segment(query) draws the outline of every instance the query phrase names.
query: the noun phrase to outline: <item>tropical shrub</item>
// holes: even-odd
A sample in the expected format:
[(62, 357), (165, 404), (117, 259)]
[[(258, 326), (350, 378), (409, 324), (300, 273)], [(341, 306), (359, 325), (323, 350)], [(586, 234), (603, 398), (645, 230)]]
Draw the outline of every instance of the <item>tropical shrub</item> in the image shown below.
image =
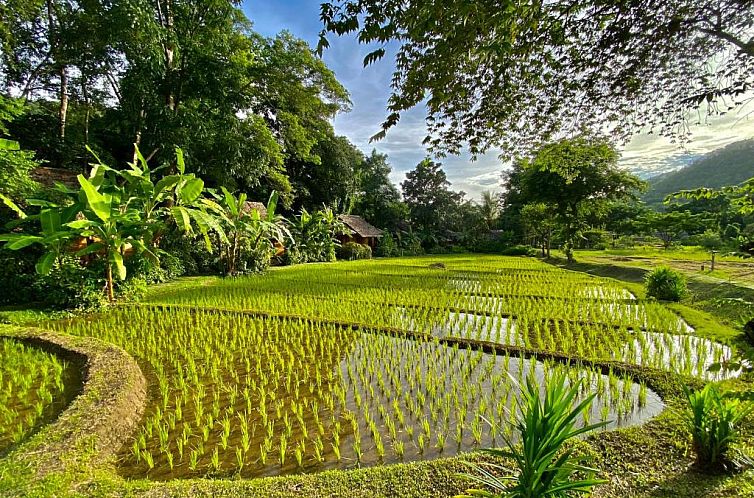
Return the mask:
[(381, 257), (390, 257), (398, 254), (398, 248), (395, 240), (391, 234), (386, 232), (380, 239), (376, 247), (375, 254)]
[(306, 209), (302, 209), (301, 213), (293, 218), (290, 229), (293, 241), (286, 251), (286, 263), (293, 264), (311, 262), (330, 262), (336, 260), (336, 248), (340, 245), (336, 235), (348, 232), (348, 228), (341, 222), (331, 208), (325, 208), (310, 214)]
[(104, 282), (98, 269), (83, 266), (78, 258), (68, 255), (61, 257), (53, 266), (48, 274), (41, 275), (35, 271), (35, 263), (43, 252), (42, 248), (29, 248), (25, 251), (0, 250), (0, 305), (10, 305), (34, 303), (53, 308), (65, 308), (85, 310), (94, 310), (105, 302), (103, 292)]
[(527, 376), (520, 407), (513, 425), (519, 437), (520, 444), (514, 443), (510, 436), (502, 435), (507, 448), (485, 450), (489, 455), (512, 460), (519, 473), (512, 477), (499, 477), (496, 473), (508, 471), (502, 465), (490, 463), (484, 466), (471, 465), (477, 473), (466, 477), (493, 490), (468, 489), (469, 496), (525, 498), (546, 497), (565, 497), (577, 493), (588, 494), (594, 486), (605, 481), (593, 478), (596, 470), (582, 465), (583, 459), (576, 457), (572, 448), (566, 448), (565, 443), (571, 439), (606, 425), (607, 421), (578, 427), (577, 421), (583, 412), (589, 410), (595, 394), (591, 394), (576, 404), (582, 384), (582, 380), (569, 385), (564, 374), (555, 373), (546, 380), (544, 398), (540, 396), (539, 381), (534, 375)]
[(734, 398), (723, 396), (714, 384), (707, 384), (703, 389), (695, 391), (685, 389), (688, 405), (686, 420), (692, 436), (692, 445), (696, 458), (696, 464), (701, 468), (712, 471), (728, 470), (736, 465), (730, 454), (730, 446), (737, 440), (737, 426), (743, 418), (754, 412), (754, 404)]
[(337, 255), (338, 259), (345, 260), (350, 260), (371, 259), (372, 255), (372, 249), (366, 245), (353, 242), (347, 242), (337, 249)]
[(257, 272), (265, 270), (269, 265), (273, 250), (273, 240), (286, 241), (291, 238), (290, 233), (285, 225), (287, 221), (281, 216), (275, 214), (279, 195), (273, 191), (266, 207), (266, 213), (263, 217), (258, 210), (249, 208), (247, 204), (247, 195), (243, 192), (236, 197), (223, 186), (220, 205), (223, 209), (218, 213), (221, 215), (226, 234), (221, 241), (221, 256), (224, 272), (228, 275), (232, 275)]
[(114, 301), (114, 273), (122, 281), (128, 276), (124, 258), (131, 254), (141, 254), (157, 262), (158, 245), (161, 235), (170, 224), (175, 224), (186, 234), (192, 234), (195, 225), (204, 236), (207, 248), (211, 249), (209, 233), (212, 229), (224, 238), (223, 230), (208, 209), (220, 210), (215, 203), (201, 198), (204, 187), (203, 181), (192, 174), (186, 174), (182, 151), (176, 148), (177, 174), (166, 175), (155, 182), (152, 175), (163, 167), (152, 170), (137, 149), (138, 161), (129, 164), (129, 169), (115, 170), (99, 162), (94, 165), (88, 178), (83, 175), (77, 175), (81, 190), (75, 191), (59, 185), (58, 190), (64, 197), (60, 202), (27, 200), (27, 204), (39, 207), (39, 213), (29, 216), (6, 197), (2, 200), (16, 212), (21, 220), (39, 221), (39, 229), (34, 233), (15, 232), (0, 236), (8, 250), (21, 250), (33, 245), (43, 246), (44, 252), (35, 265), (36, 272), (47, 275), (61, 258), (72, 252), (78, 257), (90, 261), (102, 261), (108, 301)]
[(502, 249), (499, 253), (506, 256), (531, 256), (536, 254), (536, 251), (532, 248), (528, 246), (520, 245), (515, 245)]
[(645, 278), (645, 287), (648, 296), (661, 300), (670, 301), (680, 301), (686, 293), (686, 278), (680, 273), (667, 267), (659, 267), (649, 273)]
[(166, 251), (159, 251), (159, 262), (139, 254), (133, 256), (127, 262), (127, 272), (130, 277), (142, 279), (146, 284), (164, 283), (175, 279), (185, 274), (186, 272), (183, 261), (176, 256)]

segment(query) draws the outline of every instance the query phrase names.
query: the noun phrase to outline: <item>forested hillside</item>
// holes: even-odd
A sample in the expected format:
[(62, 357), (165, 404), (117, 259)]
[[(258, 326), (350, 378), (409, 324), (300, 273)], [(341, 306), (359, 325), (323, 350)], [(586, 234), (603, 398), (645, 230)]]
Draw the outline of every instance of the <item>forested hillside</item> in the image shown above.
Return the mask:
[(659, 204), (669, 194), (683, 190), (688, 190), (702, 187), (717, 188), (732, 185), (736, 185), (754, 176), (754, 139), (749, 139), (736, 142), (707, 154), (690, 165), (676, 171), (660, 175), (650, 180), (650, 188), (644, 196), (644, 200), (650, 204)]

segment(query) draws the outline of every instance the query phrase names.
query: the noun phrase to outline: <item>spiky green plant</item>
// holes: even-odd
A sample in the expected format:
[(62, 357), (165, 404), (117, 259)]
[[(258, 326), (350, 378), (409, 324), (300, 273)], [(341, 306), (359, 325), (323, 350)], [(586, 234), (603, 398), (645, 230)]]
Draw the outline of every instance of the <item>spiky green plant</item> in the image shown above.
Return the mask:
[(754, 411), (754, 404), (749, 402), (743, 402), (737, 398), (727, 397), (722, 394), (714, 384), (708, 384), (700, 390), (692, 390), (684, 388), (688, 403), (686, 414), (686, 420), (692, 436), (693, 448), (696, 458), (696, 464), (705, 470), (718, 471), (729, 469), (738, 463), (730, 456), (730, 445), (736, 441), (738, 435), (737, 426), (742, 419)]
[[(595, 486), (605, 481), (592, 477), (596, 470), (582, 464), (582, 460), (574, 455), (573, 449), (565, 446), (569, 440), (605, 425), (600, 423), (577, 427), (577, 420), (584, 409), (590, 405), (595, 395), (590, 395), (576, 404), (581, 381), (568, 385), (563, 374), (558, 373), (549, 378), (545, 388), (544, 399), (542, 399), (534, 376), (528, 376), (522, 393), (523, 403), (516, 417), (515, 427), (521, 442), (516, 445), (510, 437), (504, 436), (507, 449), (489, 449), (484, 451), (494, 457), (511, 459), (518, 471), (514, 476), (498, 476), (499, 471), (508, 472), (501, 464), (471, 465), (476, 474), (467, 474), (468, 478), (489, 488), (489, 490), (473, 489), (467, 491), (468, 496), (524, 498), (567, 497), (578, 493), (587, 494)], [(582, 479), (577, 473), (587, 475)]]

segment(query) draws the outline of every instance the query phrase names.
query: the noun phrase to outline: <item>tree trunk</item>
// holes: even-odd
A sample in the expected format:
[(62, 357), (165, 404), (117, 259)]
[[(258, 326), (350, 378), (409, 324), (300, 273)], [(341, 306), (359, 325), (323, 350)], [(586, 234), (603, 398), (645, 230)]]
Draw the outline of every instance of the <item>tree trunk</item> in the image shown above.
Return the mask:
[(89, 145), (89, 135), (90, 113), (90, 106), (89, 95), (85, 79), (84, 79), (82, 75), (82, 95), (84, 99), (86, 109), (85, 113), (84, 132), (84, 136), (85, 144)]
[(134, 142), (134, 147), (132, 159), (132, 163), (136, 163), (138, 158), (137, 155), (137, 148), (141, 145), (142, 131), (142, 126), (145, 116), (144, 101), (142, 97), (141, 103), (141, 107), (138, 118), (137, 122), (135, 135)]
[(113, 280), (112, 269), (112, 265), (108, 260), (106, 270), (107, 286), (107, 290), (108, 300), (111, 304), (115, 301), (114, 297)]
[(59, 136), (61, 141), (65, 138), (68, 104), (68, 80), (67, 67), (61, 64), (59, 73), (60, 81), (60, 96), (59, 119)]

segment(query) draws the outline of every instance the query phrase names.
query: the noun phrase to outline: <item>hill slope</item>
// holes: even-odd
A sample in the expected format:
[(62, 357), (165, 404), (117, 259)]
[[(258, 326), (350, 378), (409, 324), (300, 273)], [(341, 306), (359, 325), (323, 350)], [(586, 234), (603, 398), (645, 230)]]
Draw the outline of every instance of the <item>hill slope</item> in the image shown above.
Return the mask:
[(684, 168), (657, 176), (649, 180), (651, 189), (643, 196), (643, 200), (649, 204), (659, 204), (669, 194), (682, 190), (687, 190), (702, 187), (717, 188), (725, 186), (736, 185), (754, 176), (754, 138), (733, 143), (709, 153)]

